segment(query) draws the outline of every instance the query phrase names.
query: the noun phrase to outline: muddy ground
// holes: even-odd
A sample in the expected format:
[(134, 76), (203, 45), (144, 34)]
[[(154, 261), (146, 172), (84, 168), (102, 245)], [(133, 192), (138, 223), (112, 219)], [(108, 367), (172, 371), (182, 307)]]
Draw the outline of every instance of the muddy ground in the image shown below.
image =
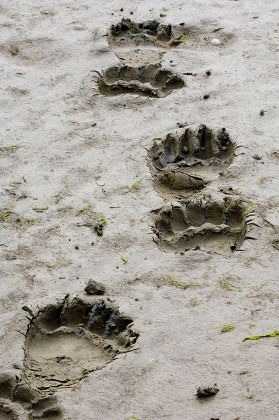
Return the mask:
[[(1, 133), (0, 156), (0, 244), (1, 262), (0, 315), (0, 419), (48, 418), (80, 420), (196, 420), (277, 419), (279, 399), (278, 367), (279, 343), (277, 335), (279, 299), (278, 280), (279, 218), (278, 74), (278, 2), (257, 0), (128, 1), (3, 1), (0, 5)], [(100, 296), (90, 296), (83, 290), (90, 278), (102, 284)], [(242, 340), (262, 334), (269, 336), (254, 340)]]

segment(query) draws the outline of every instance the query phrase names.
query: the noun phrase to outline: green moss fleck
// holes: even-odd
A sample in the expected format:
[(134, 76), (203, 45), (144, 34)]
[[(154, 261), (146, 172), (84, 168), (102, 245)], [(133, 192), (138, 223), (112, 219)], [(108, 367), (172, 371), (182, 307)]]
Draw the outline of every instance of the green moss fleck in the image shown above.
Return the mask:
[(225, 333), (233, 331), (235, 328), (233, 325), (228, 324), (223, 327), (222, 328), (220, 331), (221, 333)]

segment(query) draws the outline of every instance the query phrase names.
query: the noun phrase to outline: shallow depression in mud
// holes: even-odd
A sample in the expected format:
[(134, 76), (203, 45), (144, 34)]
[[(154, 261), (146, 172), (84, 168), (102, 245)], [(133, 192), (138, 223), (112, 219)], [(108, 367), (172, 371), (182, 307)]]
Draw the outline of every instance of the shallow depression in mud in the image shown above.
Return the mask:
[(152, 97), (156, 98), (165, 96), (169, 94), (174, 90), (183, 88), (185, 84), (182, 78), (178, 75), (169, 70), (163, 69), (160, 64), (150, 64), (136, 67), (124, 65), (110, 67), (97, 77), (97, 82), (100, 93), (108, 96), (128, 93)]
[(173, 26), (169, 24), (163, 24), (155, 20), (146, 21), (137, 23), (129, 19), (124, 19), (119, 23), (111, 26), (109, 33), (108, 40), (110, 45), (115, 45), (122, 46), (127, 44), (140, 45), (154, 44), (158, 46), (164, 47), (168, 46), (172, 42), (180, 43), (179, 36), (176, 36), (176, 40), (174, 41), (175, 36), (174, 33)]
[(33, 337), (29, 344), (29, 354), (34, 360), (49, 359), (55, 359), (55, 361), (61, 365), (73, 363), (83, 360), (98, 358), (102, 359), (103, 355), (102, 351), (99, 346), (87, 338), (79, 337), (71, 332), (57, 332), (53, 334), (38, 334)]
[(151, 171), (157, 184), (162, 187), (171, 190), (191, 190), (200, 189), (219, 176), (219, 172), (225, 170), (233, 160), (234, 156), (235, 144), (224, 127), (218, 130), (211, 129), (205, 125), (201, 125), (196, 128), (187, 127), (184, 129), (168, 133), (164, 139), (155, 139), (149, 153)]
[(79, 381), (90, 372), (103, 367), (114, 359), (118, 353), (127, 351), (135, 342), (138, 335), (132, 331), (129, 326), (132, 322), (130, 318), (120, 314), (117, 308), (106, 304), (103, 300), (99, 300), (94, 303), (89, 303), (77, 298), (70, 301), (67, 297), (63, 303), (55, 305), (50, 305), (40, 311), (36, 317), (31, 321), (26, 338), (24, 368), (24, 380), (34, 388), (42, 391), (54, 391), (57, 387), (70, 386)]
[[(211, 40), (216, 37), (214, 30), (217, 29), (212, 25), (190, 26), (182, 22), (177, 25), (167, 23), (163, 23), (157, 20), (150, 20), (139, 22), (135, 22), (130, 19), (124, 18), (120, 22), (111, 26), (108, 33), (108, 42), (111, 47), (139, 46), (144, 47), (149, 45), (165, 49), (178, 46), (183, 44), (187, 47), (198, 47), (202, 45), (207, 45), (207, 47), (211, 45)], [(232, 35), (225, 32), (221, 28), (218, 34), (221, 46), (226, 45), (233, 37)]]
[(222, 202), (217, 202), (206, 200), (191, 200), (189, 199), (174, 205), (167, 205), (154, 212), (155, 216), (155, 223), (153, 230), (156, 235), (155, 242), (161, 247), (166, 250), (184, 252), (191, 249), (203, 249), (220, 252), (231, 252), (239, 249), (245, 239), (246, 229), (248, 221), (251, 216), (251, 206), (239, 200), (226, 199)]

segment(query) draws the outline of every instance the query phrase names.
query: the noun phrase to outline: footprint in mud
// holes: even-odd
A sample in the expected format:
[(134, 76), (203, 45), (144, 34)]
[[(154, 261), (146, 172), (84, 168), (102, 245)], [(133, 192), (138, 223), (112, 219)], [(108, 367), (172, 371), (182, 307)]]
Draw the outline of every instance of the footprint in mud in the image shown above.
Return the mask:
[(9, 405), (5, 402), (0, 400), (0, 420), (15, 420), (19, 418), (17, 415)]
[(196, 130), (189, 127), (169, 133), (164, 139), (155, 139), (154, 143), (149, 152), (151, 170), (158, 185), (165, 190), (186, 190), (191, 191), (200, 189), (219, 175), (219, 172), (227, 168), (234, 159), (235, 144), (231, 139), (225, 128), (215, 131), (209, 128), (205, 125), (201, 125)]
[(108, 35), (108, 41), (110, 46), (124, 47), (130, 44), (135, 46), (154, 45), (158, 47), (165, 48), (174, 47), (184, 43), (189, 46), (204, 44), (210, 44), (210, 41), (218, 36), (221, 45), (225, 44), (231, 39), (232, 35), (225, 33), (222, 28), (210, 27), (211, 26), (204, 27), (190, 26), (183, 23), (177, 25), (163, 24), (156, 20), (146, 21), (138, 23), (124, 17), (120, 23), (111, 26)]
[(112, 66), (99, 75), (97, 82), (100, 93), (104, 95), (109, 96), (129, 93), (134, 94), (157, 98), (166, 96), (176, 89), (180, 89), (185, 86), (183, 79), (178, 75), (169, 70), (163, 69), (160, 64), (150, 64), (137, 67), (133, 67), (126, 65)]
[(101, 299), (83, 300), (77, 297), (70, 299), (67, 295), (64, 300), (56, 304), (49, 305), (38, 311), (37, 315), (32, 317), (27, 330), (24, 348), (25, 355), (22, 376), (19, 380), (5, 375), (0, 375), (0, 418), (9, 419), (20, 418), (18, 412), (24, 408), (30, 419), (63, 419), (63, 412), (57, 404), (57, 398), (53, 394), (58, 390), (76, 385), (91, 372), (102, 368), (112, 361), (118, 354), (129, 351), (138, 338), (138, 334), (131, 330), (132, 319), (120, 313), (117, 308)]
[(121, 22), (110, 27), (108, 38), (109, 45), (123, 46), (131, 44), (134, 45), (145, 45), (152, 44), (161, 47), (165, 47), (171, 45), (172, 42), (180, 44), (179, 37), (183, 33), (179, 33), (176, 28), (169, 24), (163, 24), (155, 20), (146, 21), (139, 23), (133, 22), (132, 20), (123, 18)]
[(57, 398), (53, 395), (45, 395), (41, 392), (32, 388), (18, 378), (15, 378), (8, 374), (0, 374), (0, 420), (10, 420), (26, 418), (33, 419), (52, 419), (59, 420), (63, 419), (63, 413), (61, 409), (57, 404)]
[(31, 320), (26, 337), (23, 379), (41, 392), (52, 392), (61, 387), (68, 387), (77, 383), (89, 373), (95, 370), (100, 369), (113, 360), (117, 354), (127, 351), (136, 342), (138, 335), (131, 330), (130, 326), (132, 319), (119, 313), (118, 309), (103, 300), (86, 301), (76, 298), (70, 300), (67, 296), (63, 302), (54, 305), (50, 305), (39, 311), (38, 315)]
[[(57, 399), (54, 395), (44, 396), (43, 397), (37, 392), (32, 390), (27, 386), (20, 383), (13, 386), (11, 393), (7, 399), (0, 400), (0, 419), (14, 420), (15, 419), (29, 418), (30, 420), (41, 419), (48, 420), (46, 419), (61, 420), (64, 418), (62, 409), (57, 404)], [(10, 383), (14, 382), (12, 379)]]
[(0, 419), (3, 420), (17, 419), (18, 417), (16, 413), (12, 407), (10, 403), (10, 400), (12, 396), (12, 391), (14, 387), (16, 384), (16, 380), (9, 377), (9, 375), (2, 374), (1, 376), (0, 374)]
[(152, 228), (156, 236), (155, 242), (161, 247), (166, 250), (183, 252), (193, 248), (196, 249), (204, 248), (208, 250), (220, 252), (229, 252), (238, 250), (245, 239), (257, 239), (251, 234), (255, 226), (254, 219), (254, 207), (246, 202), (230, 198), (226, 198), (222, 201), (213, 201), (210, 199), (202, 198), (200, 199), (190, 199), (182, 201), (175, 205), (169, 204), (164, 206), (160, 209), (153, 211), (155, 215), (155, 226)]
[(121, 22), (110, 27), (108, 35), (108, 43), (113, 50), (117, 52), (117, 56), (128, 64), (139, 65), (145, 63), (154, 63), (158, 62), (169, 47), (178, 45), (184, 40), (180, 32), (175, 30), (173, 26), (169, 24), (163, 24), (155, 20), (147, 21), (139, 23), (134, 22), (129, 19), (123, 18)]

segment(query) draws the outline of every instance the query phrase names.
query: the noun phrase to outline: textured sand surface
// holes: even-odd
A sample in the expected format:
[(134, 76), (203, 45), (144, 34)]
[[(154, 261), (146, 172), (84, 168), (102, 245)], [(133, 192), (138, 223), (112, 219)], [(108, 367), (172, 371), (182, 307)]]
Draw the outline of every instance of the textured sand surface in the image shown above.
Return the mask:
[[(0, 177), (0, 419), (50, 418), (76, 420), (207, 420), (211, 419), (230, 420), (278, 419), (279, 395), (279, 338), (275, 336), (255, 341), (242, 341), (247, 336), (268, 333), (278, 329), (279, 290), (278, 281), (279, 220), (278, 67), (279, 41), (278, 0), (220, 0), (72, 1), (2, 0), (0, 6), (0, 72), (1, 76)], [(98, 348), (92, 350), (92, 356), (103, 360), (90, 363), (90, 344), (80, 347), (77, 339), (64, 341), (65, 332), (44, 345), (45, 337), (29, 346), (30, 320), (40, 309), (64, 300), (66, 295), (96, 302), (82, 291), (90, 278), (106, 286), (105, 301), (133, 321), (132, 328), (139, 336), (130, 351), (107, 356)], [(247, 215), (253, 219), (253, 239), (245, 239), (234, 252), (219, 245), (208, 247), (201, 235), (194, 249), (164, 249), (154, 231), (154, 211), (171, 202), (176, 206), (181, 197), (222, 203), (225, 197), (247, 203)], [(237, 147), (234, 159), (222, 170), (211, 171), (210, 181), (199, 191), (166, 191), (154, 178), (149, 153), (156, 138), (165, 139), (167, 134), (180, 127), (198, 127), (203, 124), (216, 132), (224, 127)], [(26, 363), (30, 356), (40, 362), (50, 354), (67, 359), (67, 352), (90, 371), (75, 374), (71, 364), (71, 381), (63, 383), (45, 404), (32, 414), (27, 403), (11, 401), (15, 384), (26, 381)], [(154, 43), (115, 42), (108, 37), (109, 26), (120, 23), (123, 17), (139, 22), (154, 20), (189, 30), (176, 46)], [(155, 63), (170, 71), (166, 80), (152, 74), (145, 85), (136, 70), (136, 80), (129, 81), (129, 75), (119, 76), (127, 63), (133, 69)], [(215, 385), (220, 389), (215, 397), (199, 400), (196, 396), (197, 387)], [(121, 65), (118, 76), (106, 79), (107, 86), (103, 89), (104, 71)], [(98, 236), (95, 227), (98, 221), (105, 224), (102, 236)], [(70, 327), (77, 328), (85, 320), (84, 315)], [(235, 328), (222, 334), (221, 329), (229, 324)], [(32, 393), (32, 375), (27, 374)]]

